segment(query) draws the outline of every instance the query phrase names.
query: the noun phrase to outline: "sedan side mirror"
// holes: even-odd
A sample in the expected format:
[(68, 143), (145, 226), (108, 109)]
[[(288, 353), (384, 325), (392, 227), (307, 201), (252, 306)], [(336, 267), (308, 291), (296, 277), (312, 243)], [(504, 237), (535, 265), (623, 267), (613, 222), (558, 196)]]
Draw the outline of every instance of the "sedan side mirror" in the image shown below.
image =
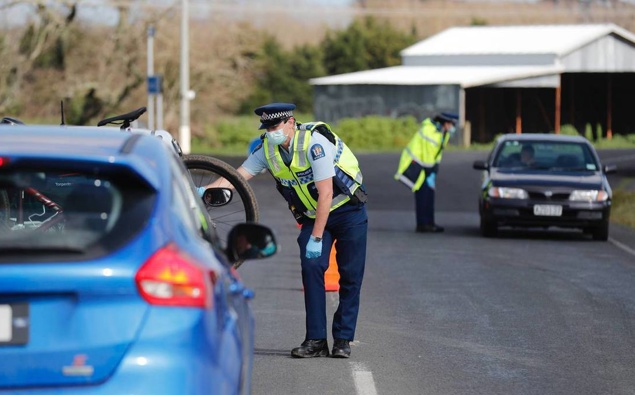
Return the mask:
[(206, 206), (217, 207), (223, 206), (228, 204), (232, 199), (233, 195), (231, 189), (227, 188), (220, 188), (215, 187), (206, 189), (203, 195), (202, 199)]
[(255, 223), (242, 223), (233, 227), (230, 231), (228, 235), (227, 247), (225, 253), (231, 263), (242, 260), (267, 258), (275, 254), (278, 250), (278, 246), (274, 235), (271, 229), (263, 225)]
[(606, 174), (615, 173), (617, 170), (617, 166), (613, 164), (609, 164), (611, 165), (604, 165), (603, 168), (603, 172)]
[(489, 168), (489, 166), (487, 162), (486, 161), (478, 160), (476, 161), (474, 161), (473, 166), (474, 169), (479, 170), (488, 170)]

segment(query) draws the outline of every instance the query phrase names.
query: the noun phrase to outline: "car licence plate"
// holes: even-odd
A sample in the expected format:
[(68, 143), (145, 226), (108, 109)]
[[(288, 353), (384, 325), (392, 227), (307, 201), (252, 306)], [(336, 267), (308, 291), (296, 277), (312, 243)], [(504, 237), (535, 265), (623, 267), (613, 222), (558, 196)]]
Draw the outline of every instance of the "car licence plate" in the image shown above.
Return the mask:
[(0, 305), (0, 342), (9, 342), (12, 338), (12, 309), (10, 305)]
[(534, 210), (534, 215), (539, 216), (561, 216), (562, 214), (562, 206), (558, 205), (534, 205), (533, 212)]
[(5, 345), (13, 345), (26, 344), (28, 341), (28, 336), (29, 330), (28, 325), (29, 311), (28, 304), (24, 303), (17, 303), (15, 304), (0, 304), (0, 346)]

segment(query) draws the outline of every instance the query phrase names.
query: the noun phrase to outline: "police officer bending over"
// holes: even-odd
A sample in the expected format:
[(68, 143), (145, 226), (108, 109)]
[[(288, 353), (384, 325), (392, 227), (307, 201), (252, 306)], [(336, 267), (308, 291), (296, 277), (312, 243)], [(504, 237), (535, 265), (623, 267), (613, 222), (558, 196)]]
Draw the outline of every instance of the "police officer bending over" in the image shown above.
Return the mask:
[(416, 224), (416, 232), (443, 232), (444, 228), (436, 224), (434, 218), (435, 182), (443, 152), (451, 136), (456, 130), (456, 124), (458, 120), (458, 115), (451, 113), (439, 113), (433, 119), (427, 118), (423, 121), (420, 128), (413, 136), (402, 152), (394, 179), (401, 182), (414, 192), (415, 198)]
[(306, 331), (305, 339), (300, 346), (292, 349), (291, 356), (299, 358), (328, 356), (326, 305), (324, 274), (329, 265), (330, 252), (334, 241), (340, 278), (339, 305), (334, 315), (332, 327), (334, 341), (332, 356), (338, 358), (349, 358), (351, 351), (349, 342), (354, 340), (366, 254), (367, 229), (366, 196), (357, 159), (343, 141), (323, 122), (298, 124), (293, 116), (294, 104), (284, 103), (272, 103), (255, 109), (255, 113), (260, 116), (260, 129), (265, 129), (260, 146), (253, 151), (237, 170), (248, 180), (266, 168), (273, 176), (278, 189), (287, 202), (296, 219), (303, 226), (297, 239), (300, 250), (303, 283), (305, 291)]

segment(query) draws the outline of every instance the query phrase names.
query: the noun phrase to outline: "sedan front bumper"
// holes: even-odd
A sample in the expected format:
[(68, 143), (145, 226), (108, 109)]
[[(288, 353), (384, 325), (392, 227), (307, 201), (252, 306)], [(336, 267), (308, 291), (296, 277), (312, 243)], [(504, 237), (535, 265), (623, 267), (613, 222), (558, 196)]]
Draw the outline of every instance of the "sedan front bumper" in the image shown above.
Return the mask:
[[(610, 213), (611, 200), (602, 202), (566, 201), (537, 201), (529, 199), (514, 199), (488, 198), (481, 203), (481, 215), (486, 222), (495, 223), (499, 226), (540, 227), (556, 226), (561, 227), (581, 228), (598, 226), (608, 221)], [(542, 210), (535, 209), (536, 205)]]

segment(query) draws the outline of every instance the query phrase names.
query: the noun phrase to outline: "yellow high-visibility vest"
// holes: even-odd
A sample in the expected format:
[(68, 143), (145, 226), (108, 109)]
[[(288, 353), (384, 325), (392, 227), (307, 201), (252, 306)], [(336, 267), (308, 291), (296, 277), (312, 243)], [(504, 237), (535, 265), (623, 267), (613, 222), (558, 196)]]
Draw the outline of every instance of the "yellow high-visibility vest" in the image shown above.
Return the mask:
[(363, 182), (363, 177), (356, 158), (352, 152), (340, 138), (323, 122), (317, 122), (308, 124), (301, 124), (296, 131), (291, 163), (288, 167), (284, 162), (280, 153), (280, 147), (273, 144), (265, 139), (264, 144), (265, 156), (272, 175), (278, 180), (282, 187), (281, 192), (289, 204), (309, 218), (315, 218), (318, 198), (318, 193), (314, 181), (310, 163), (308, 159), (311, 133), (320, 125), (326, 126), (334, 138), (336, 149), (336, 155), (334, 159), (335, 174), (334, 181), (334, 196), (330, 209), (330, 212), (350, 201), (352, 197)]
[(422, 122), (421, 127), (411, 139), (406, 148), (402, 151), (397, 172), (394, 177), (397, 181), (402, 182), (414, 192), (420, 189), (426, 177), (426, 169), (429, 173), (435, 166), (441, 162), (443, 149), (447, 144), (450, 137), (449, 133), (442, 132), (440, 125), (427, 118)]

